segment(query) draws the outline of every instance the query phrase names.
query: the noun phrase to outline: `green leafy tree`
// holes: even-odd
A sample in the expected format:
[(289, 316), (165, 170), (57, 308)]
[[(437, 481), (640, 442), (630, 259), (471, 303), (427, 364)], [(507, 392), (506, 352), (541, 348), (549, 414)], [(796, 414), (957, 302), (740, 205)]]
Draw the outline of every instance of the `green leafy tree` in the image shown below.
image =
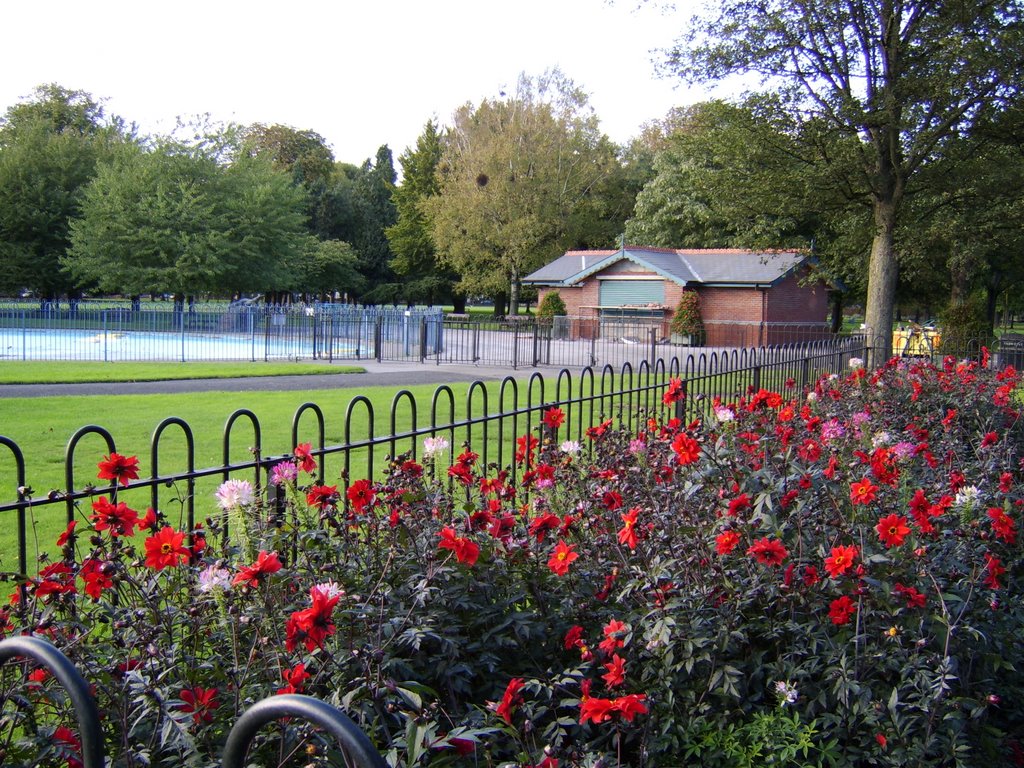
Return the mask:
[(441, 193), (428, 201), (434, 241), (443, 262), (460, 274), (460, 289), (469, 294), (498, 295), (508, 291), (511, 313), (516, 315), (521, 277), (570, 248), (592, 243), (596, 229), (608, 237), (602, 188), (616, 164), (615, 148), (598, 129), (598, 122), (581, 91), (556, 69), (538, 78), (521, 77), (515, 95), (501, 100), (486, 100), (477, 107), (468, 104), (457, 110), (441, 162)]
[[(669, 67), (690, 81), (709, 82), (733, 75), (756, 73), (785, 94), (794, 121), (814, 120), (845, 137), (856, 139), (856, 176), (848, 178), (849, 189), (862, 189), (872, 215), (872, 238), (868, 272), (866, 320), (874, 334), (873, 347), (884, 358), (890, 353), (897, 280), (896, 234), (912, 182), (936, 157), (950, 138), (970, 131), (981, 109), (1007, 99), (1016, 92), (1024, 50), (1021, 37), (1022, 7), (1016, 0), (943, 0), (939, 2), (850, 0), (722, 0), (696, 19), (669, 58)], [(819, 160), (828, 165), (833, 159), (823, 154)]]
[(363, 300), (371, 303), (394, 302), (398, 286), (393, 283), (393, 274), (389, 266), (392, 256), (385, 230), (397, 222), (397, 212), (392, 198), (397, 178), (391, 151), (386, 145), (379, 148), (374, 161), (367, 160), (356, 178), (354, 190), (357, 228), (353, 242), (359, 261), (360, 271), (369, 290), (363, 295)]
[(164, 142), (150, 150), (126, 146), (113, 163), (101, 167), (95, 181), (86, 189), (81, 208), (81, 217), (72, 223), (72, 246), (63, 264), (78, 281), (94, 284), (102, 291), (137, 294), (156, 291), (187, 295), (206, 293), (220, 295), (288, 288), (293, 278), (285, 266), (306, 248), (302, 194), (288, 176), (261, 159), (243, 158), (226, 167), (203, 148)]
[(358, 269), (358, 259), (352, 246), (346, 242), (334, 240), (321, 241), (314, 238), (310, 238), (304, 251), (297, 253), (297, 257), (289, 266), (292, 276), (291, 287), (305, 294), (319, 297), (323, 299), (332, 299), (335, 293), (341, 294), (345, 297), (359, 294), (364, 288), (363, 279)]
[(113, 146), (125, 139), (120, 120), (105, 117), (102, 106), (84, 91), (71, 91), (55, 84), (38, 87), (30, 99), (9, 108), (0, 123), (0, 259), (4, 265), (0, 279), (0, 290), (13, 291), (28, 288), (44, 299), (54, 299), (63, 294), (77, 295), (80, 286), (59, 268), (70, 241), (69, 222), (79, 213), (83, 190), (96, 174), (97, 163), (111, 153)]
[(397, 221), (385, 230), (392, 254), (391, 269), (403, 282), (406, 302), (423, 301), (429, 303), (453, 303), (457, 312), (464, 311), (465, 297), (455, 291), (454, 286), (459, 276), (438, 262), (431, 229), (431, 222), (425, 202), (439, 193), (439, 184), (437, 171), (442, 155), (442, 137), (434, 121), (428, 121), (413, 148), (409, 148), (398, 158), (402, 168), (402, 183), (395, 191), (392, 199), (395, 206)]

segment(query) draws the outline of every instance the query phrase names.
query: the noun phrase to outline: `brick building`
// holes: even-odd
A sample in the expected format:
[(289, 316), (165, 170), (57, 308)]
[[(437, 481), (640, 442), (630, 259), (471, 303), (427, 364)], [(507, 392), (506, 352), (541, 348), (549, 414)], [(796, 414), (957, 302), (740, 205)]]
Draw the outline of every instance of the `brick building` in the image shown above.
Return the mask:
[(814, 279), (815, 259), (802, 252), (759, 252), (737, 249), (664, 249), (629, 246), (616, 250), (571, 251), (526, 277), (523, 282), (537, 286), (541, 297), (556, 290), (566, 304), (572, 338), (585, 338), (617, 332), (624, 323), (657, 328), (660, 337), (668, 338), (672, 315), (684, 290), (695, 290), (699, 296), (701, 316), (706, 329), (705, 343), (711, 346), (756, 346), (800, 341), (827, 336), (831, 288), (823, 279)]

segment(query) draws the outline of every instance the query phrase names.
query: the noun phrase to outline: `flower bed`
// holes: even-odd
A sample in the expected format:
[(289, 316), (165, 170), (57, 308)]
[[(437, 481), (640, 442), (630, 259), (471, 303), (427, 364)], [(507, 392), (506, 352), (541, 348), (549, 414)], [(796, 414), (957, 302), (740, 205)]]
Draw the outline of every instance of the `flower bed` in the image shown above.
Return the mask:
[[(846, 376), (820, 379), (810, 391), (752, 391), (738, 403), (712, 403), (706, 421), (683, 424), (672, 418), (684, 390), (673, 384), (643, 430), (626, 432), (612, 418), (590, 427), (583, 445), (559, 438), (563, 414), (554, 407), (519, 441), (517, 483), (506, 468), (482, 466), (473, 450), (430, 439), (422, 463), (397, 456), (382, 483), (309, 484), (317, 460), (306, 445), (297, 447), (294, 460), (273, 469), (273, 503), (243, 480), (224, 483), (203, 528), (187, 532), (165, 511), (134, 511), (113, 497), (97, 499), (62, 536), (63, 557), (15, 592), (0, 621), (3, 633), (31, 632), (53, 639), (95, 685), (109, 751), (117, 766), (215, 764), (229, 726), (252, 702), (281, 691), (309, 693), (345, 708), (393, 765), (650, 766), (1023, 764), (1018, 644), (1024, 632), (1018, 524), (1022, 499), (1016, 372), (948, 360), (942, 366), (894, 360), (876, 373), (855, 365)], [(56, 762), (75, 766), (76, 734), (56, 718), (67, 704), (44, 674), (7, 672), (5, 766), (43, 752)], [(296, 764), (330, 764), (331, 746), (292, 722), (257, 746), (264, 766), (298, 753)], [(137, 459), (114, 455), (101, 461), (99, 477), (128, 484), (138, 473)], [(20, 690), (34, 706), (12, 706), (11, 690)]]

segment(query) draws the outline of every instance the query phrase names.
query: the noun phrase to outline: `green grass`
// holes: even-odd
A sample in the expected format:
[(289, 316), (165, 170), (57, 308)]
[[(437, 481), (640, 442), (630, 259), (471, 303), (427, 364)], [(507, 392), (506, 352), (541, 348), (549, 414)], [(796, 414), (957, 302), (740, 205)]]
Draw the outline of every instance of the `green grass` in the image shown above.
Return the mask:
[(302, 362), (224, 362), (152, 363), (29, 361), (0, 361), (0, 384), (84, 383), (89, 382), (133, 382), (190, 379), (203, 379), (291, 375), (338, 374), (363, 372), (361, 367)]
[[(86, 434), (75, 449), (71, 484), (65, 480), (65, 453), (71, 437), (81, 427), (98, 424), (111, 434), (118, 454), (139, 456), (141, 478), (154, 477), (151, 444), (155, 429), (170, 416), (187, 422), (194, 440), (194, 468), (203, 469), (222, 466), (225, 425), (230, 415), (243, 408), (257, 415), (263, 457), (288, 455), (292, 447), (292, 424), (299, 407), (314, 402), (324, 413), (324, 445), (357, 444), (375, 434), (380, 436), (428, 429), (431, 423), (431, 403), (437, 387), (428, 385), (408, 388), (416, 403), (415, 419), (408, 396), (397, 397), (394, 386), (368, 387), (357, 395), (351, 390), (314, 390), (291, 392), (213, 392), (188, 394), (116, 395), (0, 399), (0, 434), (13, 440), (23, 452), (26, 469), (25, 478), (34, 498), (45, 498), (50, 492), (96, 484), (97, 462), (110, 451), (100, 435)], [(468, 410), (475, 417), (555, 400), (555, 382), (547, 382), (543, 398), (538, 387), (531, 396), (525, 381), (518, 382), (518, 397), (509, 385), (502, 398), (498, 383), (487, 384), (486, 396), (476, 387), (471, 404), (467, 404), (468, 383), (451, 385), (455, 410), (446, 396), (438, 400), (436, 423), (451, 423), (465, 418)], [(489, 461), (509, 464), (513, 439), (528, 430), (526, 415), (482, 426), (443, 431), (457, 455), (465, 441)], [(51, 504), (33, 511), (29, 536), (30, 560), (38, 552), (52, 552), (54, 539), (64, 526), (65, 505)], [(186, 432), (176, 424), (167, 426), (160, 438), (157, 476), (176, 474), (189, 470)], [(229, 461), (236, 464), (251, 460), (255, 434), (250, 422), (242, 418), (231, 431)], [(16, 464), (10, 451), (0, 445), (0, 504), (16, 500), (18, 482)], [(16, 570), (17, 532), (12, 515), (0, 529), (0, 570)], [(572, 438), (606, 411), (610, 415), (615, 409), (611, 396), (601, 404), (571, 409)], [(198, 480), (195, 492), (197, 520), (201, 520), (214, 511), (213, 493), (220, 481), (219, 475)], [(297, 441), (320, 445), (316, 414), (307, 409), (299, 419)], [(349, 473), (353, 480), (370, 475), (368, 449), (354, 449)], [(324, 461), (325, 483), (342, 485), (344, 461), (338, 453)], [(129, 490), (118, 497), (140, 511), (150, 505), (148, 489)], [(174, 499), (185, 493), (184, 487), (159, 489), (159, 504), (165, 512), (178, 508)], [(385, 443), (373, 450), (373, 476), (380, 477), (392, 448)], [(402, 453), (422, 444), (422, 437), (397, 441), (394, 452)], [(83, 519), (91, 510), (83, 503), (78, 516)], [(352, 403), (352, 416), (346, 436), (346, 415)], [(579, 396), (577, 383), (571, 395)]]

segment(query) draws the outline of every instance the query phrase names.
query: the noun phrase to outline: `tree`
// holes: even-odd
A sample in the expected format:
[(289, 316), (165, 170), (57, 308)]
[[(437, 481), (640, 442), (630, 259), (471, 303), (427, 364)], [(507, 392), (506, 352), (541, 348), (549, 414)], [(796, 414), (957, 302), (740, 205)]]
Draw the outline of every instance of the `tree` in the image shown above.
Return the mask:
[(858, 179), (851, 179), (850, 188), (864, 188), (871, 206), (873, 231), (868, 272), (866, 322), (873, 333), (872, 346), (882, 358), (891, 354), (891, 335), (897, 279), (896, 232), (910, 184), (954, 136), (969, 132), (981, 108), (1014, 95), (1024, 57), (1021, 38), (1021, 5), (1014, 0), (761, 0), (724, 0), (699, 17), (669, 57), (669, 66), (688, 80), (707, 82), (738, 74), (757, 73), (784, 92), (795, 120), (813, 119), (858, 142)]
[(360, 271), (369, 289), (363, 299), (375, 303), (394, 300), (394, 285), (390, 289), (385, 286), (394, 278), (389, 266), (392, 256), (386, 234), (387, 228), (395, 224), (397, 215), (392, 198), (397, 177), (394, 167), (391, 150), (385, 145), (379, 148), (374, 162), (367, 160), (356, 179), (354, 191), (357, 217), (357, 229), (353, 242), (359, 261)]
[(304, 252), (296, 254), (298, 258), (288, 266), (292, 276), (291, 287), (305, 294), (314, 295), (329, 299), (337, 292), (346, 296), (359, 294), (364, 288), (363, 279), (358, 270), (358, 259), (351, 245), (342, 241), (333, 240), (321, 241), (311, 237)]
[(0, 290), (12, 291), (29, 288), (45, 300), (55, 299), (63, 294), (76, 294), (79, 286), (60, 270), (60, 260), (66, 252), (70, 242), (69, 223), (78, 213), (83, 191), (96, 173), (97, 163), (111, 152), (113, 146), (126, 139), (121, 122), (117, 119), (107, 120), (101, 105), (85, 92), (68, 90), (56, 85), (38, 86), (30, 100), (10, 107), (0, 122), (0, 255), (4, 268), (0, 274)]
[(598, 227), (607, 235), (601, 188), (616, 163), (614, 146), (599, 132), (597, 119), (587, 105), (586, 96), (556, 69), (536, 79), (521, 76), (515, 95), (502, 100), (484, 100), (478, 108), (468, 103), (456, 112), (442, 158), (440, 194), (426, 202), (433, 224), (433, 237), (442, 261), (460, 275), (460, 289), (468, 294), (497, 295), (509, 291), (511, 313), (516, 314), (521, 277), (568, 249), (588, 242)]
[(291, 174), (296, 182), (310, 188), (318, 184), (327, 184), (334, 171), (334, 157), (324, 138), (310, 130), (300, 130), (278, 124), (269, 126), (257, 123), (243, 129), (241, 139), (241, 151), (251, 157), (264, 157), (270, 160), (274, 168)]
[(85, 190), (80, 217), (72, 223), (72, 247), (61, 263), (76, 280), (93, 284), (102, 291), (127, 293), (170, 292), (180, 296), (208, 293), (219, 295), (289, 288), (294, 276), (285, 267), (307, 248), (303, 211), (303, 196), (287, 174), (274, 170), (268, 161), (244, 157), (226, 167), (203, 148), (162, 141), (151, 149), (126, 146), (113, 162), (101, 167), (94, 182)]
[(432, 234), (432, 225), (426, 202), (440, 193), (437, 171), (442, 155), (442, 140), (437, 125), (428, 120), (413, 149), (409, 148), (398, 158), (402, 169), (402, 183), (395, 191), (392, 198), (398, 220), (384, 231), (393, 255), (390, 264), (392, 270), (403, 282), (406, 302), (425, 301), (429, 304), (452, 302), (457, 312), (464, 311), (465, 297), (455, 292), (454, 285), (459, 276), (438, 262)]
[(754, 102), (735, 106), (721, 101), (699, 104), (687, 110), (685, 118), (677, 117), (676, 126), (654, 161), (654, 176), (637, 196), (635, 215), (627, 224), (626, 233), (630, 241), (664, 247), (808, 247), (816, 232), (821, 201), (810, 207), (807, 200), (813, 167), (802, 158), (798, 138), (787, 132), (770, 104)]

